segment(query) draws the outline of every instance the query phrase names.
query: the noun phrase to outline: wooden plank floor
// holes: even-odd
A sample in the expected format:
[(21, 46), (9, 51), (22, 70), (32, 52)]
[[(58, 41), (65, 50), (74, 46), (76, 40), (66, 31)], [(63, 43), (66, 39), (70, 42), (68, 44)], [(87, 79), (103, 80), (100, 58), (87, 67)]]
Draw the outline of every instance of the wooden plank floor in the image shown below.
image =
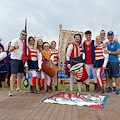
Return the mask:
[(58, 93), (58, 92), (53, 91), (52, 93), (48, 93), (42, 94), (44, 93), (37, 94), (33, 94), (28, 92), (26, 93), (17, 93), (13, 96), (15, 97), (8, 97), (8, 91), (0, 91), (0, 120), (120, 120), (120, 95), (116, 95), (114, 92), (109, 94), (105, 93), (104, 94), (109, 96), (105, 105), (104, 109), (93, 108), (87, 107), (72, 106), (66, 105), (53, 104), (45, 103), (38, 103), (39, 101), (52, 95)]

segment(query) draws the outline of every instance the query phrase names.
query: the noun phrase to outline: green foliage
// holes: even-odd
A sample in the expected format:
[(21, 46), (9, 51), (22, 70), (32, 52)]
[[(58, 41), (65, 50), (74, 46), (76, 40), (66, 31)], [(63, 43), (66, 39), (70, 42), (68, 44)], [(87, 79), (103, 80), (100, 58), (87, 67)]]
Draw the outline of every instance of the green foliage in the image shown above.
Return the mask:
[(49, 45), (49, 49), (51, 49), (52, 48), (50, 43)]
[[(63, 84), (65, 85), (61, 84), (60, 83), (60, 79), (58, 85), (58, 90), (61, 91), (65, 90), (66, 91), (70, 91), (70, 85), (68, 84)], [(21, 89), (25, 91), (29, 91), (30, 90), (30, 86), (27, 88), (26, 89), (23, 85), (23, 80), (21, 83)], [(78, 91), (78, 86), (79, 85), (75, 84), (73, 86), (73, 91), (76, 92)], [(9, 91), (10, 89), (10, 87), (6, 87), (6, 89), (4, 89), (0, 88), (0, 91)], [(91, 92), (94, 91), (94, 85), (92, 84), (90, 84), (90, 90)], [(85, 84), (82, 84), (81, 89), (82, 92), (85, 92)], [(53, 89), (54, 91), (55, 89), (54, 84), (52, 85)], [(15, 83), (15, 87), (14, 90), (16, 90), (17, 86)], [(69, 82), (69, 80), (66, 80), (66, 82)], [(38, 86), (37, 84), (37, 88), (38, 90)], [(105, 82), (104, 85), (105, 87)], [(75, 80), (74, 82), (76, 82)], [(30, 84), (30, 81), (29, 82)]]
[[(69, 91), (70, 91), (70, 85), (69, 84), (65, 84), (63, 85), (62, 83), (61, 85), (59, 80), (58, 89), (60, 91), (64, 91), (62, 90)], [(27, 88), (24, 87), (23, 82), (22, 80), (21, 85), (21, 89), (25, 91), (29, 91), (30, 90), (30, 86)], [(74, 92), (77, 91), (78, 91), (78, 85), (76, 84), (74, 84), (73, 87)], [(0, 91), (9, 91), (10, 89), (10, 87), (6, 87), (6, 89), (4, 89), (0, 88)], [(85, 86), (86, 85), (82, 84), (82, 91), (85, 91)], [(93, 91), (93, 85), (90, 85), (90, 90)], [(14, 90), (16, 90), (17, 86), (17, 84), (15, 84)], [(54, 84), (51, 86), (53, 86), (53, 90), (55, 90)], [(66, 82), (69, 82), (69, 80), (66, 80)], [(37, 88), (38, 90), (38, 86), (37, 84)], [(30, 81), (29, 82), (30, 84)]]

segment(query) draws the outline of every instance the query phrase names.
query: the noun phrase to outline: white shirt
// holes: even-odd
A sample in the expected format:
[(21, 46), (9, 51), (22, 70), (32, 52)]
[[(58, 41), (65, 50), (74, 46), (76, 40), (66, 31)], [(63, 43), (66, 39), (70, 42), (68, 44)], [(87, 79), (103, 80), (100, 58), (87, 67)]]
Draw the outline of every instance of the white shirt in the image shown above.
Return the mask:
[[(66, 58), (67, 61), (70, 61), (70, 57), (73, 49), (73, 44), (70, 44), (67, 49)], [(81, 50), (83, 50), (83, 45), (82, 44), (81, 45), (79, 45), (79, 49), (80, 49), (80, 51), (78, 52), (79, 53), (79, 56), (84, 53), (83, 52), (81, 52)], [(82, 47), (81, 46), (82, 46)], [(80, 52), (80, 53), (79, 52)]]
[(103, 67), (106, 67), (109, 59), (109, 54), (105, 54), (104, 51), (105, 50), (107, 50), (107, 46), (106, 48), (103, 48), (103, 52), (104, 60)]
[(15, 51), (11, 52), (11, 59), (14, 59), (21, 60), (21, 59), (23, 52), (23, 41), (18, 38), (17, 38), (13, 40), (12, 39), (11, 46), (16, 46), (16, 45), (18, 41), (19, 48), (14, 50)]
[(58, 64), (58, 50), (56, 49), (52, 49), (50, 50), (54, 56), (54, 61), (53, 62), (54, 64)]
[(7, 53), (5, 52), (1, 52), (0, 55), (0, 61), (1, 61), (5, 58), (7, 57)]
[(67, 49), (66, 58), (67, 61), (70, 61), (70, 57), (73, 49), (73, 44), (70, 44)]
[(5, 51), (7, 50), (7, 45), (4, 41), (0, 41), (0, 42), (3, 46)]
[[(39, 52), (38, 57), (38, 66), (40, 70), (42, 67), (42, 62), (43, 64), (42, 58), (42, 54), (43, 53)], [(54, 55), (53, 54), (50, 58), (52, 61), (53, 63), (54, 59)]]
[[(95, 48), (95, 60), (99, 60), (104, 58), (103, 68), (104, 66), (105, 68), (108, 62), (109, 56), (109, 54), (105, 54), (104, 51), (105, 50), (107, 50), (107, 46), (106, 48), (102, 48), (102, 45), (103, 47), (103, 44), (101, 44), (97, 47), (100, 48), (101, 48), (103, 49), (101, 50), (103, 51), (99, 50), (100, 49), (96, 50)], [(103, 57), (101, 57), (98, 55), (102, 55), (103, 54)], [(104, 53), (100, 53), (102, 52)]]
[(106, 39), (102, 42), (105, 43), (109, 41), (110, 40)]

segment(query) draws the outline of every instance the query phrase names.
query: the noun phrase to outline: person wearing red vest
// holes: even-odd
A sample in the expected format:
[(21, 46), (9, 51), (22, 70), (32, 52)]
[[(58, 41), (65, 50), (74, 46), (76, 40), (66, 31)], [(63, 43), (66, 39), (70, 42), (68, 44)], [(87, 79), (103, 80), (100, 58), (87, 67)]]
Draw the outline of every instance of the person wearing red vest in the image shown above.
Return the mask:
[[(36, 50), (35, 44), (35, 40), (31, 35), (28, 39), (27, 56), (28, 54), (28, 69), (31, 73), (31, 79), (30, 92), (33, 93), (38, 94), (38, 92), (36, 88), (36, 80), (37, 76), (36, 72), (38, 69), (38, 53), (39, 53), (37, 48)], [(25, 66), (27, 66), (26, 63)]]
[(40, 52), (39, 51), (38, 58), (38, 64), (39, 70), (37, 71), (41, 71), (41, 75), (42, 87), (42, 91), (44, 94), (45, 90), (45, 86), (44, 88), (45, 82), (46, 81), (47, 88), (47, 92), (51, 92), (50, 87), (50, 83), (51, 79), (46, 73), (42, 71), (42, 68), (48, 60), (54, 61), (53, 60), (54, 55), (52, 55), (52, 53), (49, 49), (49, 43), (48, 42), (44, 42), (43, 44), (43, 48), (44, 50)]
[[(67, 65), (67, 66), (69, 70), (72, 66), (76, 64), (76, 62), (73, 62), (72, 59), (76, 60), (74, 61), (80, 61), (78, 62), (82, 61), (83, 48), (82, 47), (81, 42), (82, 38), (81, 40), (81, 35), (79, 34), (75, 34), (74, 36), (75, 42), (69, 44), (69, 46), (68, 46), (66, 55)], [(70, 92), (73, 92), (74, 76), (70, 71)], [(78, 91), (81, 92), (81, 82), (77, 82), (78, 84)]]
[(101, 43), (102, 41), (99, 35), (98, 37), (97, 35), (96, 40), (96, 47), (94, 53), (95, 51), (95, 59), (93, 63), (93, 68), (96, 68), (97, 78), (97, 83), (98, 85), (96, 90), (94, 91), (97, 92), (100, 94), (104, 93), (104, 83), (102, 77), (102, 72), (105, 68), (106, 70), (106, 66), (108, 62), (108, 59), (109, 55), (104, 53), (104, 49), (105, 50), (108, 48), (103, 48), (103, 43)]
[[(56, 48), (56, 43), (57, 42), (53, 41), (51, 43), (51, 51), (54, 56), (54, 60), (53, 62), (57, 67), (58, 65), (58, 50)], [(58, 88), (58, 73), (52, 78), (51, 77), (51, 83), (50, 86), (52, 90), (52, 79), (54, 80), (55, 89), (57, 92)]]
[[(96, 69), (93, 68), (93, 64), (95, 57), (95, 53), (94, 52), (96, 44), (95, 40), (93, 40), (91, 39), (92, 35), (92, 32), (88, 30), (88, 31), (85, 32), (85, 35), (86, 39), (83, 43), (83, 45), (85, 56), (85, 67), (88, 74), (88, 76), (90, 76), (90, 72), (92, 68), (93, 72), (92, 70), (93, 73), (94, 79), (94, 92), (97, 88), (97, 80)], [(86, 81), (86, 85), (85, 83), (86, 87), (86, 91), (89, 91), (89, 77), (88, 78)]]

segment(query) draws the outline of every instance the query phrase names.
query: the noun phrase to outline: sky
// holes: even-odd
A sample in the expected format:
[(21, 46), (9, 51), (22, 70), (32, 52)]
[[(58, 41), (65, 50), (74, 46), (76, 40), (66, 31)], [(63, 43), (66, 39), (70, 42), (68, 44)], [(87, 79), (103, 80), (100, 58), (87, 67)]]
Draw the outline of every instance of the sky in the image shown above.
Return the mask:
[(62, 24), (62, 29), (71, 30), (76, 30), (84, 32), (87, 30), (91, 30), (92, 32), (92, 39), (96, 39), (94, 38), (98, 35), (103, 28), (107, 33), (110, 30), (114, 31), (115, 35), (119, 35), (120, 33), (120, 9), (119, 4), (120, 6), (120, 1), (118, 0), (0, 0), (0, 36), (2, 39), (6, 44), (11, 41), (15, 38), (19, 37), (20, 32), (25, 28), (25, 19), (27, 19), (27, 27), (28, 37), (30, 36), (34, 36), (43, 38), (43, 42), (44, 41), (50, 42), (54, 40), (58, 43), (59, 39), (59, 24)]

